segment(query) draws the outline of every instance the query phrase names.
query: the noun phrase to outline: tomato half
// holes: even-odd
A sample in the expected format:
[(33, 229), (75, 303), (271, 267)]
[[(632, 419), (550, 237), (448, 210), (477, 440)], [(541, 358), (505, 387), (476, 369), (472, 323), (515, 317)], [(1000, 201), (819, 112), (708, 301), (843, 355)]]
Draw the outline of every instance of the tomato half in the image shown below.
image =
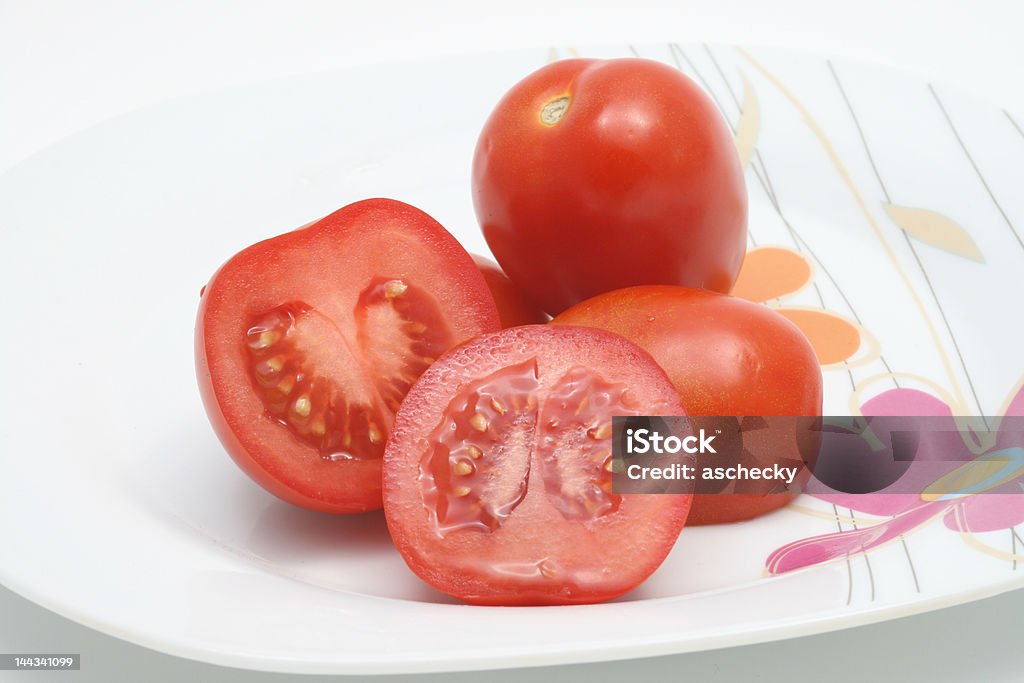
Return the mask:
[(316, 510), (341, 513), (358, 512), (381, 507), (381, 460), (395, 412), (409, 387), (431, 362), (451, 347), (482, 332), (499, 329), (498, 314), (483, 279), (468, 253), (437, 222), (418, 209), (394, 200), (375, 199), (354, 203), (308, 226), (256, 244), (235, 255), (215, 273), (202, 294), (196, 329), (197, 374), (204, 404), (218, 437), (241, 468), (268, 491), (291, 503)]
[(630, 591), (654, 571), (668, 554), (685, 520), (692, 496), (685, 494), (616, 494), (611, 491), (611, 415), (680, 414), (680, 398), (667, 377), (646, 352), (619, 336), (598, 330), (545, 326), (523, 326), (480, 337), (446, 354), (422, 375), (399, 409), (385, 455), (383, 505), (395, 544), (412, 570), (431, 585), (465, 601), (480, 604), (564, 604), (602, 601)]
[(526, 77), (508, 91), (485, 123), (475, 150), (472, 173), (473, 195), (476, 213), (489, 247), (508, 276), (549, 313), (555, 314), (584, 299), (611, 290), (639, 284), (674, 284), (728, 292), (737, 275), (745, 252), (747, 197), (742, 170), (730, 131), (710, 98), (682, 72), (659, 62), (632, 58), (608, 60), (574, 59), (554, 62)]
[[(619, 333), (648, 351), (666, 371), (680, 393), (687, 414), (714, 416), (818, 416), (822, 409), (822, 377), (815, 352), (798, 328), (784, 317), (762, 305), (722, 294), (670, 286), (641, 286), (608, 293), (578, 304), (555, 318), (553, 324), (595, 327)], [(782, 507), (792, 499), (790, 495), (774, 493), (696, 494), (688, 524), (705, 524), (741, 521)], [(778, 443), (764, 445), (781, 460), (800, 459), (795, 452), (795, 438), (779, 433)]]
[(475, 262), (482, 274), (495, 301), (503, 328), (542, 323), (547, 322), (549, 318), (540, 307), (530, 301), (523, 293), (504, 273), (498, 265), (489, 259), (475, 254), (471, 254)]

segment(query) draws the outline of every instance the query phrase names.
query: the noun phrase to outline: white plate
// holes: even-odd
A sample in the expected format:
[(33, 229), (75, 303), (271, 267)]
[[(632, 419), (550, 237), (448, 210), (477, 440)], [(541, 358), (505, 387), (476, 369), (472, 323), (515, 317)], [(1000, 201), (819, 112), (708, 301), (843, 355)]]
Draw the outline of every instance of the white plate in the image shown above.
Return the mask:
[[(470, 208), (468, 173), (474, 139), (491, 106), (512, 82), (550, 59), (546, 50), (322, 74), (166, 103), (88, 130), (43, 152), (0, 177), (0, 223), (5, 237), (0, 272), (5, 298), (3, 420), (0, 424), (0, 580), (18, 593), (84, 624), (161, 651), (227, 665), (296, 672), (410, 672), (577, 662), (696, 650), (807, 634), (919, 612), (1024, 586), (1015, 530), (954, 534), (938, 518), (875, 552), (772, 577), (764, 565), (772, 550), (799, 539), (851, 527), (855, 514), (813, 499), (749, 524), (686, 530), (666, 564), (640, 589), (613, 604), (558, 608), (480, 608), (456, 604), (417, 581), (391, 546), (381, 514), (339, 519), (292, 509), (260, 490), (230, 463), (208, 425), (195, 388), (191, 335), (199, 288), (222, 261), (248, 243), (288, 230), (358, 198), (390, 195), (422, 207), (451, 229), (470, 250), (487, 253)], [(748, 169), (754, 241), (801, 249), (815, 266), (812, 285), (771, 305), (824, 308), (863, 325), (863, 343), (850, 365), (825, 369), (828, 411), (845, 412), (856, 384), (860, 401), (896, 385), (886, 373), (956, 404), (957, 412), (998, 414), (1021, 379), (1024, 202), (1020, 118), (889, 71), (784, 52), (650, 45), (636, 51), (699, 74), (752, 154)], [(633, 47), (586, 50), (593, 56), (628, 55)], [(878, 520), (856, 513), (859, 525)]]

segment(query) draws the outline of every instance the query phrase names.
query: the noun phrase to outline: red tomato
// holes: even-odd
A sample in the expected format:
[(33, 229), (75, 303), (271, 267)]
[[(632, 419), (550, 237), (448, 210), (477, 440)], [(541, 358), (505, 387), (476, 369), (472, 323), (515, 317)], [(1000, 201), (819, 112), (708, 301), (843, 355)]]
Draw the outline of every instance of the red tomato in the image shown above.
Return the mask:
[(259, 484), (284, 500), (306, 508), (337, 513), (358, 512), (381, 507), (381, 459), (394, 414), (411, 384), (434, 359), (456, 344), (499, 326), (496, 308), (473, 260), (442, 227), (419, 209), (385, 198), (354, 203), (304, 228), (255, 244), (231, 258), (210, 280), (201, 299), (196, 330), (197, 375), (205, 407), (216, 432), (233, 459)]
[(477, 216), (489, 246), (508, 276), (549, 313), (555, 314), (584, 299), (611, 290), (638, 284), (675, 284), (727, 292), (736, 278), (745, 252), (747, 200), (743, 174), (731, 134), (708, 95), (680, 71), (658, 62), (633, 58), (612, 60), (574, 59), (550, 63), (513, 86), (487, 120), (476, 146), (472, 172), (473, 195)]
[[(801, 332), (791, 322), (769, 308), (745, 300), (711, 292), (668, 286), (642, 286), (611, 292), (585, 301), (557, 316), (552, 323), (602, 328), (620, 334), (648, 351), (666, 371), (680, 393), (687, 414), (715, 416), (814, 416), (822, 414), (822, 378), (815, 352)], [(781, 507), (793, 498), (788, 494), (696, 494), (689, 524), (708, 524), (744, 520)], [(780, 459), (799, 459), (794, 438), (772, 449)]]
[(471, 254), (475, 263), (481, 272), (495, 301), (503, 328), (548, 322), (549, 318), (538, 306), (532, 303), (512, 281), (508, 278), (497, 264), (482, 256)]
[(675, 542), (690, 506), (691, 495), (619, 495), (611, 492), (611, 415), (678, 414), (681, 408), (676, 390), (648, 354), (619, 336), (597, 330), (544, 326), (524, 326), (482, 336), (444, 355), (415, 383), (398, 413), (385, 455), (384, 482), (385, 515), (395, 543), (412, 570), (432, 586), (466, 601), (479, 604), (564, 604), (604, 601), (633, 589), (659, 566)]

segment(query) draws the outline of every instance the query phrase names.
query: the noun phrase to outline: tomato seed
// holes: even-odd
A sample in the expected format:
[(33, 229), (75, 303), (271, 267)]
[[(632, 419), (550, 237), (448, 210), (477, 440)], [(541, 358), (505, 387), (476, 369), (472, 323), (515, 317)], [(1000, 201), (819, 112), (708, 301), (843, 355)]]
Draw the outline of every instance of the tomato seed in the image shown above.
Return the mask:
[(395, 279), (387, 282), (384, 284), (385, 297), (390, 300), (398, 297), (405, 293), (408, 287), (402, 280)]
[(294, 403), (292, 409), (296, 414), (302, 417), (308, 417), (311, 411), (311, 401), (307, 395), (301, 395)]
[(476, 413), (468, 419), (471, 427), (480, 432), (486, 432), (489, 426), (489, 421), (482, 413)]

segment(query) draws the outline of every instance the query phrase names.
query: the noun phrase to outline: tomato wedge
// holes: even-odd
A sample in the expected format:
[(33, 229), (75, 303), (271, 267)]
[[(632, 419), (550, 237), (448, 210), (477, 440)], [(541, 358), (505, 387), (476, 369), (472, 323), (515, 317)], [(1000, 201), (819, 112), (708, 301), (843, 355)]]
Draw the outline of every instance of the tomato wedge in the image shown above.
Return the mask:
[(432, 586), (470, 603), (507, 605), (588, 603), (610, 599), (633, 589), (662, 564), (684, 523), (693, 497), (687, 494), (616, 494), (611, 491), (611, 419), (613, 415), (682, 414), (679, 396), (667, 376), (646, 352), (618, 335), (592, 329), (531, 325), (484, 335), (446, 354), (421, 376), (399, 409), (384, 458), (384, 508), (394, 542), (412, 570)]
[(212, 425), (231, 456), (246, 473), (274, 495), (302, 507), (334, 513), (359, 512), (381, 507), (381, 459), (396, 409), (415, 379), (442, 353), (473, 336), (500, 328), (497, 311), (483, 278), (471, 258), (442, 226), (418, 209), (391, 199), (372, 199), (352, 204), (303, 228), (250, 246), (223, 265), (202, 291), (196, 330), (196, 365), (201, 394)]

